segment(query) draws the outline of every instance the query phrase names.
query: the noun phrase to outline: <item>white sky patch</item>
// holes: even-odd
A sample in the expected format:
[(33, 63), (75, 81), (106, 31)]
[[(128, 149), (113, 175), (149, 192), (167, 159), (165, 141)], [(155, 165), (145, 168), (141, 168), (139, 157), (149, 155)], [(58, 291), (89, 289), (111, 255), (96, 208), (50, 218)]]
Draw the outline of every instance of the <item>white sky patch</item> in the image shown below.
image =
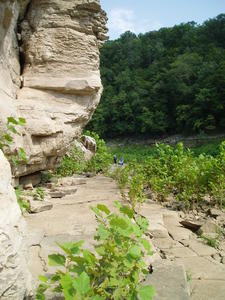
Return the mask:
[(114, 9), (110, 12), (109, 17), (108, 26), (110, 30), (117, 32), (120, 34), (124, 32), (129, 30), (133, 32), (135, 31), (135, 20), (134, 13), (132, 10), (120, 9)]
[(140, 33), (144, 33), (150, 31), (157, 30), (163, 26), (160, 22), (156, 21), (152, 21), (145, 19), (140, 19), (136, 17), (134, 11), (132, 10), (125, 9), (119, 8), (115, 8), (117, 9), (112, 9), (110, 13), (108, 15), (109, 20), (108, 22), (109, 34), (114, 36), (115, 35), (117, 36), (127, 31), (129, 31), (133, 32), (137, 34)]

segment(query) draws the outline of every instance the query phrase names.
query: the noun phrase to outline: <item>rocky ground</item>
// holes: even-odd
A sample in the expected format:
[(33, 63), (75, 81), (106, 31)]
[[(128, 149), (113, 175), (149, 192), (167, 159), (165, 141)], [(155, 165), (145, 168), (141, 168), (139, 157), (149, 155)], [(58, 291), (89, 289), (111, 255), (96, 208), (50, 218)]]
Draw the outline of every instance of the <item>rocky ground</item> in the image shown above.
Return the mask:
[[(154, 300), (183, 300), (187, 299), (198, 300), (224, 299), (225, 291), (225, 241), (223, 236), (225, 213), (219, 210), (211, 210), (202, 215), (195, 212), (191, 214), (185, 214), (168, 207), (164, 207), (149, 199), (140, 209), (139, 213), (149, 219), (149, 235), (154, 253), (149, 262), (153, 267), (153, 272), (146, 281), (153, 284), (157, 292)], [(55, 183), (49, 183), (44, 189), (44, 201), (31, 200), (33, 191), (26, 192), (31, 202), (31, 209), (33, 213), (25, 216), (29, 230), (30, 269), (35, 279), (39, 274), (50, 273), (54, 270), (48, 266), (47, 260), (48, 254), (58, 252), (58, 248), (55, 242), (72, 241), (83, 239), (86, 247), (93, 249), (93, 237), (95, 233), (96, 223), (94, 216), (89, 207), (102, 202), (112, 209), (114, 200), (123, 200), (119, 189), (115, 181), (110, 178), (100, 175), (90, 178), (78, 176), (60, 179)], [(202, 239), (199, 235), (199, 230), (209, 239)]]

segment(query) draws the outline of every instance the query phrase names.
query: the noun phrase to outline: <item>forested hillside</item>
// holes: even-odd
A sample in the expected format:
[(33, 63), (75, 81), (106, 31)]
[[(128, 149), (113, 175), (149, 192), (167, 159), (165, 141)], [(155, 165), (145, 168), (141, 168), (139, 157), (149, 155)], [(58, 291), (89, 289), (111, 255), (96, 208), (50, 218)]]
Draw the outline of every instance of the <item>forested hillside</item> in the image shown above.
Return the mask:
[(111, 137), (133, 135), (155, 135), (182, 133), (188, 134), (202, 132), (206, 133), (224, 131), (225, 127), (225, 14), (221, 14), (215, 18), (208, 20), (201, 25), (191, 22), (138, 35), (128, 32), (124, 33), (119, 39), (107, 42), (101, 50), (101, 71), (104, 88), (104, 92), (101, 102), (88, 127), (105, 137)]

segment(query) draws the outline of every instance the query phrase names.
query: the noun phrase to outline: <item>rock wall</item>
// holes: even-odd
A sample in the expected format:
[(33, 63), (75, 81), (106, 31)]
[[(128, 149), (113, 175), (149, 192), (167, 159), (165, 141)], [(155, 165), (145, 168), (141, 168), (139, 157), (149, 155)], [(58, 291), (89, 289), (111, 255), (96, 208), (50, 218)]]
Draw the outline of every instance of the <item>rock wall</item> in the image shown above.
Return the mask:
[(28, 160), (26, 164), (20, 164), (14, 172), (15, 177), (22, 176), (46, 169), (52, 168), (58, 165), (60, 159), (74, 139), (79, 136), (83, 128), (91, 117), (99, 102), (102, 90), (99, 69), (99, 49), (106, 38), (106, 13), (101, 9), (99, 0), (33, 0), (29, 1), (17, 0), (5, 0), (0, 2), (0, 67), (2, 71), (0, 77), (0, 126), (4, 127), (7, 117), (12, 115), (26, 118), (27, 125), (22, 132), (22, 137), (16, 137), (11, 152), (16, 152), (16, 147), (23, 147), (27, 155)]
[[(23, 147), (27, 155), (27, 163), (21, 164), (13, 171), (14, 176), (19, 177), (57, 166), (62, 156), (70, 145), (80, 134), (83, 128), (91, 117), (100, 99), (102, 88), (99, 70), (99, 49), (106, 37), (106, 14), (101, 9), (99, 0), (0, 0), (0, 132), (6, 130), (7, 117), (24, 117), (27, 123), (20, 136), (15, 136), (9, 151), (15, 155), (18, 147)], [(26, 232), (26, 226), (22, 217), (11, 182), (11, 172), (9, 164), (0, 149), (0, 300), (21, 300), (29, 294), (31, 283), (26, 260), (27, 251), (24, 239)]]
[(31, 284), (31, 277), (28, 271), (26, 257), (27, 259), (27, 251), (25, 242), (26, 228), (25, 222), (21, 215), (20, 209), (17, 203), (16, 196), (13, 188), (11, 185), (11, 173), (10, 166), (3, 154), (0, 149), (0, 300), (20, 300), (27, 296), (30, 290)]

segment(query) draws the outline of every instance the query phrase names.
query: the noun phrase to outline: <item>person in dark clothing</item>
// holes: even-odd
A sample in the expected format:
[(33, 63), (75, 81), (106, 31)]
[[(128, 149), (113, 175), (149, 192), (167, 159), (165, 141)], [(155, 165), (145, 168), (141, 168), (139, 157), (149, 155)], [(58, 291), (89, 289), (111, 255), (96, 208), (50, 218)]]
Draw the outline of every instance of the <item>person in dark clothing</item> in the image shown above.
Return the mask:
[(115, 155), (113, 156), (114, 164), (117, 164), (117, 156)]

